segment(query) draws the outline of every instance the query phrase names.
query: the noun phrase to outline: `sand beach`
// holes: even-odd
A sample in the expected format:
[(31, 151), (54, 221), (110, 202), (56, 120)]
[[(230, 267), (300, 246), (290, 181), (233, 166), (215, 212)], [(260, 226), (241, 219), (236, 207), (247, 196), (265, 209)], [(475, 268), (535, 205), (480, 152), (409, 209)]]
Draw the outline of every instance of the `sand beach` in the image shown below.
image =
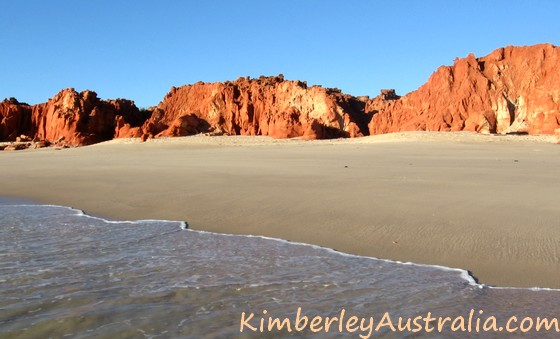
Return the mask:
[(503, 136), (468, 133), (409, 132), (349, 139), (307, 141), (295, 139), (278, 140), (265, 137), (214, 137), (198, 136), (149, 140), (143, 144), (137, 139), (118, 139), (90, 146), (57, 150), (51, 148), (0, 153), (0, 195), (30, 199), (42, 203), (70, 206), (91, 214), (118, 220), (161, 219), (186, 221), (190, 228), (225, 233), (262, 235), (323, 246), (349, 253), (402, 261), (441, 265), (469, 270), (481, 283), (495, 286), (560, 288), (560, 210), (558, 206), (560, 150), (553, 136)]

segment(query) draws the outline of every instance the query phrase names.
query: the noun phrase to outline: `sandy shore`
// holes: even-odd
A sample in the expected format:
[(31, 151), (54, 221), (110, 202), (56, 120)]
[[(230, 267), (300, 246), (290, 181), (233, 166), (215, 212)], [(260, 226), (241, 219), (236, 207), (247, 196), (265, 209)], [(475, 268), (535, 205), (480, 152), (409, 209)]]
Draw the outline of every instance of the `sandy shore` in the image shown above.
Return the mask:
[(60, 150), (46, 149), (0, 152), (0, 195), (33, 199), (39, 202), (72, 206), (92, 214), (117, 219), (170, 219), (187, 221), (191, 228), (228, 233), (256, 234), (322, 245), (346, 252), (404, 261), (435, 264), (468, 269), (483, 283), (504, 286), (560, 288), (560, 217), (559, 192), (560, 145), (553, 144), (554, 137), (492, 136), (463, 133), (414, 133), (393, 134), (349, 140), (319, 141), (277, 140), (261, 137), (193, 137), (158, 140), (142, 143), (135, 140), (118, 140), (86, 147)]

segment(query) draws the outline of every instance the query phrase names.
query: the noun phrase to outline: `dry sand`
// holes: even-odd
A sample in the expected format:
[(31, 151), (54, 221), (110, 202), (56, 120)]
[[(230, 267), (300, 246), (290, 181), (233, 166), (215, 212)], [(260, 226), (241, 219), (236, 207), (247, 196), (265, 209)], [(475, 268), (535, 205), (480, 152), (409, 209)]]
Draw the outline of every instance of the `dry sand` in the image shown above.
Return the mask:
[(276, 140), (263, 137), (192, 137), (157, 140), (141, 143), (136, 140), (118, 140), (81, 148), (59, 150), (45, 149), (0, 153), (0, 195), (33, 199), (39, 202), (71, 206), (92, 214), (117, 219), (167, 219), (187, 221), (191, 228), (228, 233), (257, 234), (326, 246), (345, 252), (390, 259), (442, 265), (470, 270), (483, 284), (506, 286), (560, 288), (560, 179), (560, 146), (553, 143), (554, 137), (496, 136), (455, 133), (412, 132), (345, 140), (314, 141)]

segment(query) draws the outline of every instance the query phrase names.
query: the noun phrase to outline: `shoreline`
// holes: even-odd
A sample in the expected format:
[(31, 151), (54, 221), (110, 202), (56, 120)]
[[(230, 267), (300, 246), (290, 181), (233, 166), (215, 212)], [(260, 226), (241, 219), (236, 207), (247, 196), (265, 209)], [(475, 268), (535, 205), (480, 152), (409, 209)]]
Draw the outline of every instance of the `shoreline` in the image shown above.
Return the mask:
[(444, 271), (460, 273), (459, 275), (468, 285), (481, 288), (500, 289), (510, 290), (511, 289), (517, 289), (531, 291), (560, 291), (560, 288), (534, 287), (520, 287), (498, 286), (487, 285), (479, 282), (477, 278), (471, 272), (464, 269), (439, 265), (429, 264), (421, 264), (409, 261), (405, 262), (368, 256), (353, 254), (339, 251), (335, 249), (312, 244), (259, 235), (224, 233), (191, 229), (184, 221), (160, 219), (155, 220), (151, 219), (146, 220), (142, 219), (136, 220), (122, 220), (106, 219), (102, 217), (91, 215), (84, 211), (70, 206), (66, 206), (46, 204), (41, 204), (28, 199), (21, 199), (4, 196), (0, 196), (0, 206), (4, 205), (13, 206), (50, 206), (68, 209), (78, 212), (80, 216), (102, 220), (108, 223), (136, 223), (156, 221), (177, 223), (182, 230), (186, 230), (214, 234), (224, 236), (239, 236), (253, 238), (258, 238), (311, 247), (333, 252), (339, 255), (352, 257), (365, 258), (386, 262), (394, 264), (436, 268)]
[[(471, 273), (463, 269), (436, 265), (424, 264), (419, 264), (411, 262), (402, 262), (389, 259), (384, 259), (368, 256), (364, 256), (338, 251), (334, 249), (312, 244), (292, 241), (283, 239), (264, 236), (260, 235), (224, 233), (192, 229), (188, 227), (185, 221), (160, 219), (155, 220), (151, 219), (146, 220), (142, 219), (136, 220), (122, 220), (106, 219), (103, 217), (89, 214), (85, 211), (70, 206), (66, 206), (38, 203), (32, 200), (16, 198), (4, 196), (0, 196), (0, 206), (12, 206), (16, 207), (25, 206), (43, 206), (67, 209), (77, 212), (79, 216), (103, 221), (110, 224), (115, 223), (137, 223), (157, 221), (166, 222), (177, 223), (182, 230), (187, 230), (195, 232), (200, 232), (225, 236), (236, 236), (265, 239), (299, 245), (308, 246), (325, 250), (345, 256), (365, 258), (398, 264), (417, 266), (421, 267), (425, 266), (453, 272), (459, 272), (462, 279), (470, 285), (473, 286), (503, 289), (511, 289), (511, 287), (491, 286), (483, 285), (479, 284), (477, 279)], [(542, 290), (550, 290), (545, 288)], [(531, 290), (529, 287), (527, 290)], [(536, 288), (540, 290), (542, 288)]]
[(559, 185), (554, 182), (554, 171), (560, 163), (560, 147), (540, 138), (507, 140), (510, 136), (484, 136), (467, 134), (399, 133), (395, 135), (345, 140), (299, 141), (249, 137), (193, 137), (158, 140), (142, 144), (134, 140), (117, 140), (85, 147), (57, 151), (50, 149), (29, 150), (0, 154), (5, 173), (0, 180), (3, 195), (29, 199), (41, 203), (71, 206), (92, 215), (124, 220), (148, 219), (185, 220), (192, 229), (230, 234), (252, 234), (317, 245), (345, 253), (392, 260), (458, 268), (469, 271), (483, 284), (495, 286), (560, 288), (556, 277), (560, 274), (558, 213), (553, 201)]

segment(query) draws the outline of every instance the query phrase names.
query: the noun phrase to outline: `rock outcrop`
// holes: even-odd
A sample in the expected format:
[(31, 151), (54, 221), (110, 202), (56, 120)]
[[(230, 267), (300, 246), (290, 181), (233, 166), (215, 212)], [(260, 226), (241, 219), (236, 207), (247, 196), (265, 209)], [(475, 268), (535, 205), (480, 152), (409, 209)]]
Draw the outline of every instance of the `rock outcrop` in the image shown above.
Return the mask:
[(377, 111), (368, 126), (371, 134), (416, 130), (441, 131), (457, 131), (464, 130), (485, 133), (510, 133), (553, 134), (560, 125), (560, 48), (549, 44), (543, 44), (526, 47), (507, 47), (498, 49), (485, 57), (477, 58), (472, 54), (462, 59), (456, 59), (453, 66), (441, 66), (423, 86), (397, 100), (382, 100), (378, 98), (376, 102), (368, 102), (368, 109)]
[(123, 99), (109, 100), (105, 101), (98, 98), (95, 92), (89, 91), (77, 92), (73, 89), (65, 89), (47, 102), (33, 107), (32, 124), (36, 129), (34, 136), (42, 140), (47, 140), (53, 142), (63, 137), (63, 143), (67, 145), (86, 145), (108, 140), (119, 134), (121, 128), (141, 125), (144, 121), (141, 113), (132, 101)]
[(198, 83), (177, 88), (173, 87), (163, 100), (154, 110), (151, 116), (141, 128), (143, 134), (156, 137), (161, 136), (181, 136), (202, 133), (229, 135), (262, 135), (277, 138), (301, 137), (305, 139), (317, 139), (343, 137), (357, 137), (369, 134), (367, 124), (371, 117), (364, 113), (365, 103), (336, 89), (323, 88), (319, 86), (308, 87), (306, 83), (298, 81), (287, 81), (280, 75), (275, 77), (261, 77), (257, 79), (241, 78), (232, 82)]
[(147, 119), (147, 115), (142, 113), (130, 100), (120, 99), (104, 101), (98, 98), (96, 93), (91, 91), (84, 91), (80, 93), (71, 88), (63, 90), (45, 103), (32, 106), (19, 103), (16, 99), (5, 100), (0, 103), (0, 139), (6, 141), (15, 141), (18, 136), (23, 134), (32, 138), (52, 143), (74, 146), (91, 144), (112, 139), (116, 135), (121, 134), (121, 129), (125, 129), (129, 134), (133, 134), (130, 130), (141, 125)]
[(364, 113), (366, 102), (342, 93), (337, 89), (323, 88), (319, 86), (308, 87), (304, 81), (284, 81), (283, 75), (273, 77), (261, 77), (257, 79), (241, 78), (233, 82), (199, 83), (172, 89), (158, 106), (145, 110), (139, 110), (132, 101), (121, 99), (104, 101), (98, 98), (95, 92), (89, 91), (77, 92), (73, 89), (65, 89), (45, 103), (32, 106), (18, 103), (15, 99), (5, 100), (0, 105), (1, 122), (0, 133), (2, 140), (14, 141), (17, 136), (23, 134), (58, 145), (86, 145), (115, 138), (130, 137), (140, 137), (144, 140), (151, 137), (172, 136), (182, 136), (203, 133), (218, 135), (262, 135), (277, 138), (301, 137), (305, 139), (315, 139), (364, 136), (369, 134), (368, 125), (371, 115)]
[(201, 82), (172, 89), (157, 106), (146, 110), (139, 110), (132, 101), (123, 99), (102, 100), (92, 91), (77, 92), (73, 89), (65, 89), (45, 103), (31, 106), (11, 98), (0, 102), (0, 141), (32, 140), (60, 146), (77, 146), (123, 137), (139, 137), (143, 140), (154, 137), (181, 136), (203, 133), (211, 135), (259, 135), (283, 138), (317, 139), (361, 136), (401, 131), (423, 130), (432, 131), (473, 131), (483, 133), (505, 133), (554, 134), (560, 136), (560, 48), (549, 44), (525, 47), (507, 47), (498, 49), (487, 56), (478, 58), (471, 54), (464, 59), (456, 59), (453, 66), (441, 66), (420, 89), (401, 97), (392, 89), (384, 89), (379, 96), (372, 99), (366, 96), (353, 97), (335, 89), (318, 86), (308, 87), (306, 82), (284, 80), (283, 75), (253, 79), (248, 77), (226, 82), (206, 83)]
[(32, 129), (31, 118), (32, 107), (24, 103), (19, 103), (14, 97), (9, 99), (6, 99), (0, 102), (0, 141), (15, 141), (21, 134), (28, 135)]
[(383, 112), (389, 107), (397, 100), (401, 99), (401, 97), (395, 93), (397, 92), (393, 89), (382, 89), (380, 94), (372, 99), (368, 99), (366, 102), (365, 109), (366, 112), (373, 116)]

